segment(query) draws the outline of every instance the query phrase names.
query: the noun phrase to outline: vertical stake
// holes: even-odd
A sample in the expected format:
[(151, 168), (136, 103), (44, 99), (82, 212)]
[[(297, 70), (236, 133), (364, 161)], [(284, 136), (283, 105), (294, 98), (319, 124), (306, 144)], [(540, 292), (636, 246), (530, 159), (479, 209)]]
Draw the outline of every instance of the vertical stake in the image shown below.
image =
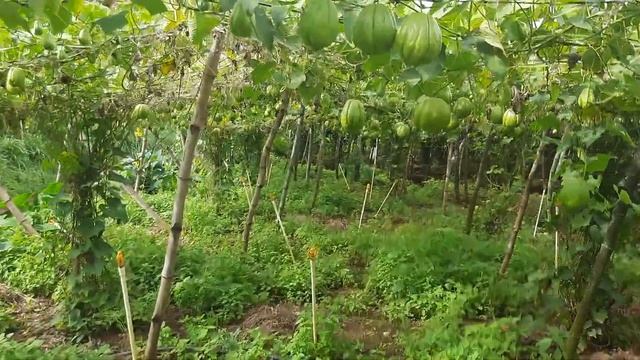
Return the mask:
[(120, 279), (122, 291), (125, 310), (129, 341), (131, 350), (132, 359), (135, 360), (136, 356), (135, 340), (133, 327), (131, 310), (130, 305), (126, 280), (125, 260), (123, 251), (118, 251), (116, 257)]

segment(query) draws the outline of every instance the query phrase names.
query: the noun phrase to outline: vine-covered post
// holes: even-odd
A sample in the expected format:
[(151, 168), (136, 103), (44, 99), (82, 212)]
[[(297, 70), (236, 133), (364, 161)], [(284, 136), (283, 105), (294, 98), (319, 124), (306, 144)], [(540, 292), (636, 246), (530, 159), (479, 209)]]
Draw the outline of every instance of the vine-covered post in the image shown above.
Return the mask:
[[(607, 228), (604, 242), (601, 245), (594, 262), (591, 277), (585, 290), (581, 301), (578, 306), (576, 315), (570, 329), (569, 336), (566, 341), (564, 349), (565, 358), (570, 359), (577, 359), (577, 348), (584, 329), (584, 325), (589, 318), (591, 313), (591, 306), (594, 295), (600, 284), (603, 275), (606, 271), (613, 253), (617, 246), (624, 221), (630, 205), (628, 195), (626, 201), (621, 195), (613, 207), (611, 219)], [(640, 180), (640, 151), (638, 151), (633, 159), (628, 171), (623, 188), (619, 189), (620, 192), (624, 191), (627, 195), (636, 193), (639, 180)]]
[(508, 240), (500, 270), (500, 274), (503, 275), (508, 271), (509, 265), (515, 248), (515, 244), (520, 230), (528, 202), (529, 199), (531, 186), (543, 151), (546, 144), (542, 138), (538, 147), (534, 160), (525, 183), (525, 186), (522, 192), (520, 201), (510, 236)]
[(253, 191), (252, 200), (248, 211), (242, 236), (243, 244), (243, 249), (246, 253), (248, 249), (249, 240), (255, 214), (260, 201), (261, 192), (266, 182), (267, 165), (271, 155), (271, 150), (278, 131), (288, 110), (290, 100), (291, 92), (289, 89), (285, 89), (282, 93), (280, 106), (277, 111), (275, 120), (271, 127), (269, 134), (262, 149), (260, 160), (259, 171), (256, 182), (256, 187)]

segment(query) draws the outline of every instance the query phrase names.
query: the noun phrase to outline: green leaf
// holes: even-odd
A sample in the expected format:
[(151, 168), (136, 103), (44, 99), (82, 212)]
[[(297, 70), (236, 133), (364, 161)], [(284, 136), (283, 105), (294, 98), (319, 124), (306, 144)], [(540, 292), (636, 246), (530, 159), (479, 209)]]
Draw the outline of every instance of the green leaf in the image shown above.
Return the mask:
[(486, 59), (487, 68), (495, 75), (497, 79), (503, 79), (506, 74), (509, 68), (507, 64), (498, 56), (488, 56), (487, 61)]
[(271, 15), (273, 22), (276, 27), (280, 26), (286, 19), (288, 15), (288, 7), (282, 6), (273, 6), (271, 10)]
[(84, 5), (84, 0), (69, 0), (69, 1), (66, 6), (72, 12), (77, 15), (82, 9)]
[(204, 38), (209, 35), (216, 26), (221, 22), (219, 17), (207, 14), (197, 13), (195, 17), (195, 29), (193, 33), (193, 42), (196, 44), (201, 44)]
[(555, 114), (551, 113), (544, 116), (537, 118), (534, 124), (540, 131), (542, 131), (550, 129), (556, 129), (560, 127), (560, 122), (558, 118)]
[(132, 0), (132, 3), (139, 5), (145, 8), (151, 15), (155, 15), (167, 11), (167, 9), (163, 1), (161, 0)]
[(0, 251), (4, 251), (12, 249), (11, 248), (11, 243), (7, 242), (0, 242)]
[(236, 2), (236, 0), (221, 0), (220, 2), (221, 10), (224, 12), (230, 11), (234, 6)]
[(58, 34), (63, 32), (70, 24), (72, 20), (72, 13), (65, 7), (58, 7), (55, 11), (53, 7), (45, 7), (45, 13), (49, 19), (50, 24), (52, 32)]
[(96, 25), (100, 26), (105, 33), (109, 34), (127, 25), (127, 18), (126, 18), (128, 11), (122, 11), (116, 14), (102, 18), (96, 21)]
[(367, 72), (372, 72), (385, 65), (389, 63), (390, 59), (390, 55), (387, 53), (383, 54), (370, 56), (363, 64), (363, 69)]
[(353, 9), (351, 9), (343, 11), (344, 30), (346, 38), (350, 41), (352, 41), (353, 33), (353, 27), (356, 18), (359, 13), (360, 12)]
[(286, 86), (291, 89), (295, 89), (299, 87), (306, 79), (306, 76), (302, 70), (298, 69), (296, 69), (291, 73), (289, 82), (290, 83)]
[(0, 0), (0, 20), (10, 29), (14, 29), (20, 27), (27, 29), (28, 25), (27, 21), (22, 16), (20, 12), (21, 6), (14, 2), (6, 0)]
[(255, 65), (251, 75), (252, 80), (254, 84), (259, 84), (271, 78), (272, 73), (275, 67), (275, 62), (268, 62), (266, 63), (259, 63)]
[(256, 7), (254, 12), (255, 28), (255, 32), (257, 37), (266, 48), (270, 50), (273, 48), (273, 45), (275, 29), (271, 20), (267, 15), (263, 7)]
[(631, 199), (627, 191), (623, 189), (621, 189), (618, 194), (619, 198), (620, 201), (627, 205), (631, 205), (632, 203)]
[(609, 154), (601, 153), (587, 159), (586, 168), (586, 172), (601, 172), (605, 170), (610, 160), (615, 157)]

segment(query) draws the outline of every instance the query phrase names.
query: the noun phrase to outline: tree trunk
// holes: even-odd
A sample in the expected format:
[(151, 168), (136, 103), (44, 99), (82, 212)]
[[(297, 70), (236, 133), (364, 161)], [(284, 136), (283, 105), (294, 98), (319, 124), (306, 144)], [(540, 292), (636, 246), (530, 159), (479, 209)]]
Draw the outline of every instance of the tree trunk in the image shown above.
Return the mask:
[(315, 187), (310, 211), (314, 209), (317, 199), (320, 187), (321, 180), (323, 172), (323, 151), (325, 140), (325, 127), (323, 122), (320, 131), (320, 142), (318, 150), (316, 162), (317, 162), (317, 170), (315, 182)]
[(9, 211), (13, 216), (29, 235), (37, 236), (38, 233), (29, 221), (28, 219), (19, 209), (13, 202), (11, 197), (6, 188), (5, 188), (0, 185), (0, 199), (5, 205)]
[(135, 181), (133, 191), (138, 192), (139, 190), (139, 186), (143, 175), (144, 169), (145, 151), (146, 153), (147, 143), (148, 130), (146, 127), (143, 134), (141, 150), (139, 160), (139, 164), (137, 169)]
[[(621, 229), (629, 206), (622, 201), (618, 200), (612, 212), (612, 217), (606, 233), (605, 241), (601, 246), (599, 250), (594, 263), (590, 281), (585, 291), (577, 310), (576, 316), (571, 327), (569, 335), (565, 344), (565, 358), (572, 360), (578, 358), (576, 351), (584, 329), (584, 325), (589, 318), (591, 313), (591, 305), (594, 294), (600, 284), (601, 279), (607, 268), (612, 254), (617, 246)], [(640, 152), (637, 152), (629, 169), (625, 182), (624, 187), (629, 194), (633, 194), (637, 188), (640, 176)]]
[(198, 92), (195, 109), (185, 145), (179, 173), (176, 194), (173, 209), (171, 230), (167, 245), (160, 286), (150, 326), (145, 353), (145, 359), (155, 359), (157, 355), (158, 338), (164, 319), (165, 311), (169, 303), (174, 271), (180, 239), (187, 195), (189, 188), (191, 172), (196, 148), (202, 130), (206, 127), (208, 115), (208, 106), (214, 80), (217, 76), (219, 62), (225, 38), (225, 31), (218, 31), (215, 37), (206, 61), (201, 83)]
[(125, 184), (120, 184), (125, 191), (146, 213), (150, 218), (154, 220), (154, 222), (164, 230), (168, 231), (171, 229), (167, 222), (150, 206), (146, 203), (139, 193), (129, 186)]
[(446, 166), (445, 177), (443, 186), (442, 205), (442, 211), (445, 216), (447, 212), (447, 192), (448, 184), (452, 168), (453, 162), (452, 158), (453, 154), (454, 142), (450, 142), (448, 145), (447, 162)]
[(473, 219), (476, 206), (481, 186), (482, 186), (482, 181), (485, 175), (485, 170), (488, 159), (488, 156), (492, 145), (493, 135), (491, 130), (488, 135), (484, 151), (483, 151), (476, 178), (474, 191), (470, 200), (468, 204), (468, 212), (466, 222), (465, 233), (470, 234), (473, 224)]
[(300, 140), (302, 133), (302, 127), (304, 116), (305, 109), (303, 104), (300, 117), (297, 122), (296, 127), (292, 148), (285, 177), (285, 180), (278, 207), (280, 214), (284, 216), (285, 212), (285, 205), (292, 176), (296, 165), (296, 161), (298, 149), (299, 148), (298, 143)]
[(308, 182), (310, 178), (311, 166), (312, 151), (313, 141), (313, 128), (314, 127), (310, 126), (308, 133), (307, 153), (305, 177), (305, 181)]
[(244, 252), (247, 252), (251, 230), (256, 210), (257, 210), (260, 200), (261, 191), (265, 184), (266, 178), (267, 165), (270, 158), (272, 146), (278, 131), (288, 109), (290, 98), (290, 92), (288, 89), (283, 91), (282, 96), (281, 103), (276, 114), (276, 118), (272, 126), (261, 153), (260, 160), (259, 170), (256, 182), (256, 185), (248, 212), (243, 233), (243, 248)]
[(520, 230), (530, 195), (530, 188), (536, 171), (543, 151), (545, 146), (545, 144), (542, 139), (537, 150), (534, 161), (530, 169), (526, 182), (525, 187), (522, 193), (515, 221), (513, 225), (511, 234), (507, 244), (502, 264), (500, 268), (500, 274), (503, 275), (507, 272), (514, 250), (518, 234)]

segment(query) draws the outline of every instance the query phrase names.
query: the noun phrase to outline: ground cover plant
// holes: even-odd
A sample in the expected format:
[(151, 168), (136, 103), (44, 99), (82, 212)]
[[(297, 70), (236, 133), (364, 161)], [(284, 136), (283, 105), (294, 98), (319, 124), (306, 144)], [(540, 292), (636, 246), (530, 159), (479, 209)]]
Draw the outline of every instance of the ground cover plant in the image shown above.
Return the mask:
[(569, 359), (634, 358), (640, 356), (640, 259), (637, 234), (640, 212), (640, 122), (640, 6), (633, 2), (589, 1), (395, 1), (109, 0), (0, 0), (0, 359)]

